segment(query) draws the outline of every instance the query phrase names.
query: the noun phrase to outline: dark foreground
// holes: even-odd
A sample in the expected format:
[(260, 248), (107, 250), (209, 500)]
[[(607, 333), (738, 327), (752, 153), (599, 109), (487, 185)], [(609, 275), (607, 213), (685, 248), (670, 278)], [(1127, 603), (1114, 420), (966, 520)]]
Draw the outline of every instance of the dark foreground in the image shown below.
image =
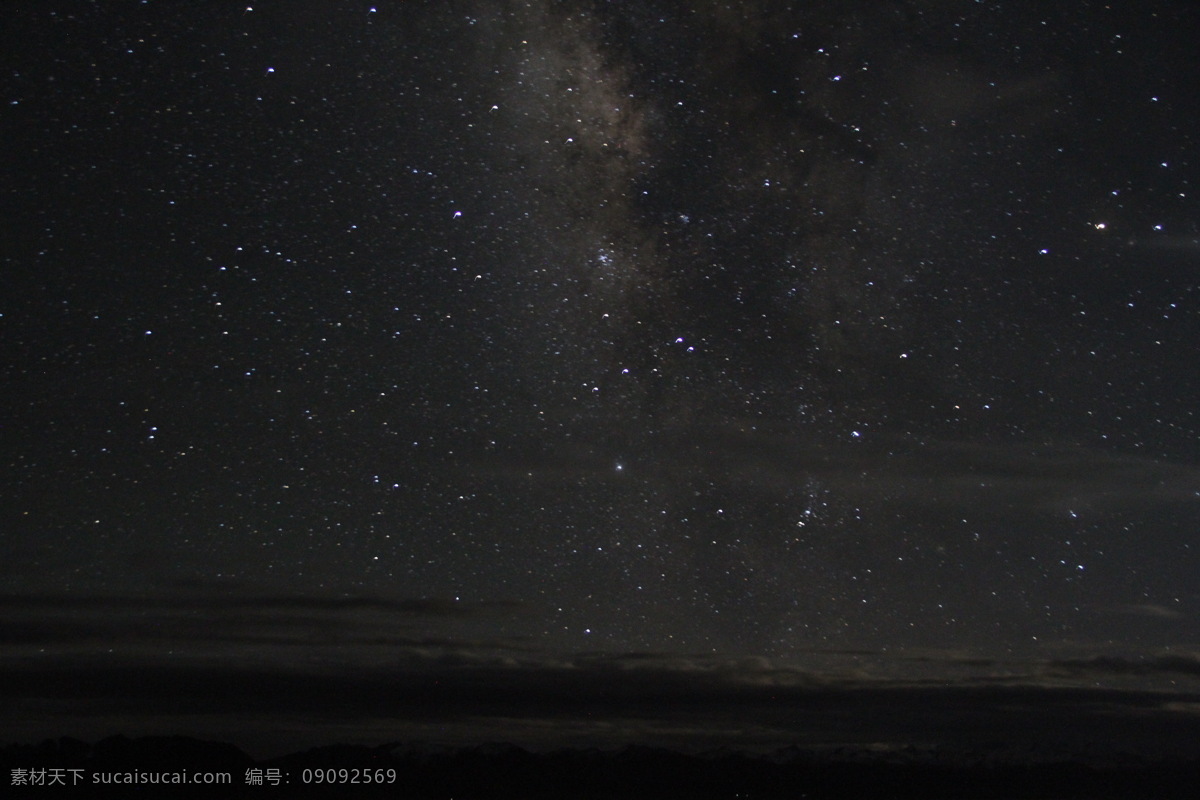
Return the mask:
[(386, 797), (470, 800), (474, 798), (575, 798), (579, 800), (658, 798), (822, 798), (845, 797), (906, 798), (1193, 798), (1200, 780), (1200, 760), (1149, 761), (1126, 758), (1075, 760), (1008, 759), (1001, 763), (982, 754), (949, 754), (911, 750), (900, 753), (874, 754), (847, 750), (820, 755), (791, 748), (765, 757), (729, 752), (688, 755), (657, 749), (632, 747), (612, 752), (573, 750), (537, 754), (504, 744), (456, 750), (420, 745), (334, 746), (258, 761), (231, 745), (179, 737), (129, 738), (117, 736), (91, 744), (72, 739), (49, 740), (38, 745), (9, 745), (0, 750), (5, 797), (113, 797), (150, 796), (224, 798)]

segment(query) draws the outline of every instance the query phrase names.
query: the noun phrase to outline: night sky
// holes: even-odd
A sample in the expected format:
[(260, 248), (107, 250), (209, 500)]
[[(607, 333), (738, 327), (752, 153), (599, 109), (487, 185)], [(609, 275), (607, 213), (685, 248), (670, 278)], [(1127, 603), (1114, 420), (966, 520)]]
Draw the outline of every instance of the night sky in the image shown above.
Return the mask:
[(768, 743), (818, 735), (796, 723), (730, 723), (752, 690), (849, 692), (848, 709), (925, 702), (912, 687), (1100, 690), (1199, 723), (1200, 687), (1200, 9), (1187, 1), (1041, 3), (971, 0), (691, 3), (562, 0), (94, 2), (6, 2), (0, 33), (0, 580), (0, 659), (8, 737), (189, 730), (272, 742), (407, 736), (561, 742), (671, 739), (646, 697), (690, 697), (683, 741)]

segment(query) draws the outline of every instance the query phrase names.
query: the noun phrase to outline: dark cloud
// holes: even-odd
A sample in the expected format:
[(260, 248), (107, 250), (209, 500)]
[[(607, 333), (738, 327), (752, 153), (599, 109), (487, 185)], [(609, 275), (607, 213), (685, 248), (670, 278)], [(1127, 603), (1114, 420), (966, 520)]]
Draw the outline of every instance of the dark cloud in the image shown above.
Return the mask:
[(206, 610), (279, 612), (302, 611), (325, 612), (368, 610), (416, 616), (443, 617), (465, 617), (491, 613), (512, 613), (528, 606), (522, 602), (510, 601), (466, 602), (448, 598), (413, 598), (391, 599), (374, 596), (252, 595), (217, 596), (212, 594), (196, 596), (162, 595), (67, 595), (9, 594), (0, 596), (0, 610), (58, 610), (85, 611), (98, 609), (111, 610), (133, 610), (144, 613), (168, 610), (183, 610), (200, 613)]
[[(785, 743), (976, 743), (1031, 740), (1078, 743), (1083, 738), (1122, 747), (1125, 721), (1136, 716), (1144, 727), (1138, 746), (1182, 741), (1200, 727), (1200, 718), (1177, 710), (1200, 700), (1178, 688), (1166, 695), (1122, 685), (1127, 679), (1200, 678), (1200, 663), (1192, 656), (1111, 657), (1005, 662), (947, 649), (890, 654), (870, 650), (829, 648), (800, 654), (790, 663), (765, 657), (653, 651), (567, 653), (543, 649), (521, 636), (471, 637), (479, 620), (492, 632), (532, 611), (517, 603), (271, 595), (234, 597), (18, 596), (0, 597), (0, 629), (9, 647), (0, 667), (0, 697), (16, 736), (60, 735), (49, 727), (62, 714), (89, 721), (75, 732), (169, 732), (183, 725), (266, 752), (319, 743), (348, 732), (358, 742), (421, 738), (460, 744), (500, 738), (530, 746), (618, 746), (632, 741), (693, 749), (718, 745), (766, 749)], [(1098, 679), (1121, 688), (1095, 689)]]
[(833, 429), (747, 420), (742, 424), (696, 422), (667, 426), (650, 435), (607, 435), (603, 441), (589, 440), (587, 433), (556, 443), (524, 442), (520, 452), (509, 451), (467, 463), (468, 474), (478, 478), (569, 485), (589, 477), (617, 484), (635, 478), (673, 486), (704, 479), (719, 479), (724, 485), (783, 495), (797, 491), (806, 481), (816, 480), (858, 502), (889, 501), (918, 506), (971, 508), (1011, 513), (1087, 511), (1107, 512), (1200, 503), (1200, 468), (1190, 464), (1163, 461), (1061, 443), (1018, 441), (987, 443), (929, 439), (916, 441), (849, 425)]
[[(356, 736), (407, 738), (439, 729), (443, 739), (470, 741), (504, 732), (503, 739), (534, 746), (584, 740), (599, 746), (616, 746), (631, 740), (691, 748), (721, 736), (729, 747), (788, 742), (825, 745), (836, 742), (980, 745), (990, 742), (1127, 744), (1129, 720), (1139, 720), (1138, 746), (1181, 748), (1200, 731), (1200, 717), (1163, 709), (1200, 702), (1200, 695), (1023, 686), (888, 685), (866, 681), (835, 681), (755, 660), (720, 662), (700, 657), (630, 654), (622, 656), (588, 655), (536, 665), (482, 664), (463, 659), (437, 659), (373, 669), (290, 668), (269, 670), (197, 663), (111, 663), (94, 657), (78, 662), (6, 664), (0, 668), (0, 697), (11, 715), (27, 728), (32, 710), (55, 706), (110, 719), (193, 720), (205, 714), (230, 721), (302, 718), (311, 741), (337, 730), (356, 730)], [(1096, 662), (1102, 669), (1123, 668), (1125, 662)]]
[(1133, 616), (1164, 620), (1182, 620), (1187, 617), (1182, 611), (1162, 605), (1147, 603), (1127, 604), (1118, 606), (1113, 609), (1116, 613)]
[[(514, 601), (463, 602), (448, 598), (325, 597), (309, 595), (48, 595), (8, 595), (0, 596), (0, 642), (11, 647), (41, 645), (70, 650), (119, 647), (145, 654), (180, 648), (193, 649), (219, 645), (229, 657), (267, 647), (335, 648), (339, 647), (394, 648), (396, 652), (458, 652), (466, 648), (518, 647), (518, 642), (491, 637), (483, 639), (466, 635), (466, 629), (531, 615), (532, 606)], [(457, 639), (444, 635), (451, 631), (464, 635)]]
[(1075, 677), (1082, 676), (1148, 676), (1155, 675), (1200, 677), (1200, 657), (1190, 654), (1173, 654), (1134, 659), (1125, 657), (1101, 656), (1084, 659), (1069, 659), (1052, 661), (1048, 665), (1052, 674), (1056, 673)]

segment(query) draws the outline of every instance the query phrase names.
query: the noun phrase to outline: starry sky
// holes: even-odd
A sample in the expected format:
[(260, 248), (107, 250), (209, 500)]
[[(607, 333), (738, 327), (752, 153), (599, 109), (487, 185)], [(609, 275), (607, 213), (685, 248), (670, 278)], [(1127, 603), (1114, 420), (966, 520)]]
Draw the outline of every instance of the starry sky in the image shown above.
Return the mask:
[[(179, 693), (198, 716), (233, 713), (202, 707), (208, 679), (237, 699), (257, 693), (246, 671), (346, 689), (361, 716), (379, 687), (457, 685), (456, 716), (489, 686), (523, 699), (538, 685), (543, 739), (589, 734), (553, 700), (599, 685), (642, 698), (685, 684), (706, 698), (771, 687), (1048, 685), (1188, 698), (1194, 716), (1200, 693), (1200, 175), (1198, 9), (1180, 1), (1051, 4), (981, 0), (636, 3), (575, 0), (76, 2), (12, 2), (0, 35), (3, 213), (0, 217), (0, 634), (3, 675), (37, 683), (37, 704), (5, 709), (30, 734), (79, 723), (66, 711), (128, 695), (134, 670), (167, 687), (105, 723), (136, 731)], [(721, 739), (694, 709), (688, 725)]]

